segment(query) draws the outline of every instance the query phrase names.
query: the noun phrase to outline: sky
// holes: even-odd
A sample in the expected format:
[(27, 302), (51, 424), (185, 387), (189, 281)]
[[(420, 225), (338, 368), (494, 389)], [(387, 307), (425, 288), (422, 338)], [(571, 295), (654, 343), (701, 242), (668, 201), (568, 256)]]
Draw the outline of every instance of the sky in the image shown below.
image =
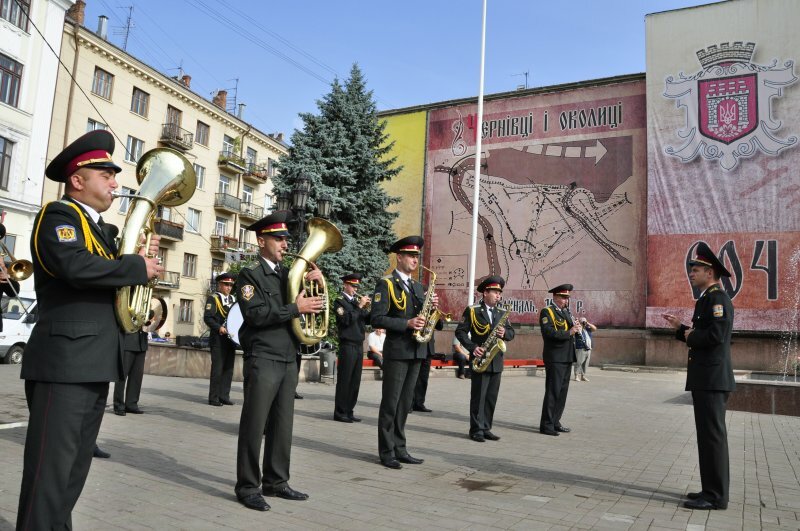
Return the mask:
[[(479, 95), (481, 0), (337, 0), (303, 0), (285, 1), (257, 0), (87, 0), (85, 26), (96, 31), (99, 15), (109, 16), (109, 41), (123, 48), (128, 17), (132, 20), (127, 36), (127, 52), (169, 76), (190, 75), (192, 90), (209, 99), (218, 89), (227, 89), (229, 102), (245, 103), (243, 118), (265, 133), (284, 132), (288, 140), (294, 129), (303, 127), (297, 113), (317, 111), (316, 101), (328, 93), (333, 79), (346, 79), (354, 62), (358, 63), (381, 111)], [(708, 0), (488, 0), (484, 93), (508, 92), (527, 82), (529, 88), (645, 72), (645, 14), (712, 3)]]

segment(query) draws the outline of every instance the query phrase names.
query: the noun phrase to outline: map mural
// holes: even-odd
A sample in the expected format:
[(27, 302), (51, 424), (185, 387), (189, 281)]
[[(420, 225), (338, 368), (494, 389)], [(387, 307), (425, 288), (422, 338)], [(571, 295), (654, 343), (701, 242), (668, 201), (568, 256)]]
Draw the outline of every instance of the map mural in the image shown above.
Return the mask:
[(507, 280), (503, 299), (512, 306), (514, 323), (532, 323), (538, 320), (538, 312), (548, 301), (548, 289), (567, 281), (575, 285), (572, 310), (606, 326), (644, 326), (644, 278), (645, 138), (644, 85), (641, 81), (486, 102), (482, 127), (477, 127), (474, 105), (434, 110), (429, 114), (426, 178), (426, 265), (437, 273), (437, 290), (446, 310), (459, 314), (467, 302), (469, 258), (475, 176), (475, 137), (479, 129), (483, 136), (483, 160), (480, 181), (476, 286), (486, 275), (500, 274)]

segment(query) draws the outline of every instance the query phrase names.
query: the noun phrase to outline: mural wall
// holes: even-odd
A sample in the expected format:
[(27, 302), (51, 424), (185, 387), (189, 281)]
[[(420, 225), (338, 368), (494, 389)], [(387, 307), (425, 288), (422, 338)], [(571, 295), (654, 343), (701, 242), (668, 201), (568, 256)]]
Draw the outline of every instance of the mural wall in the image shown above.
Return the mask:
[(648, 196), (648, 272), (647, 327), (664, 327), (662, 312), (676, 312), (689, 320), (696, 296), (688, 282), (686, 260), (699, 241), (707, 242), (733, 274), (722, 282), (736, 307), (735, 330), (779, 331), (797, 328), (799, 295), (798, 264), (800, 257), (800, 150), (800, 90), (795, 62), (800, 51), (798, 31), (786, 21), (800, 20), (800, 3), (742, 0), (647, 16)]
[(468, 273), (474, 185), (475, 141), (479, 130), (483, 136), (484, 165), (481, 175), (476, 286), (486, 275), (499, 274), (507, 279), (503, 300), (512, 304), (514, 323), (534, 323), (551, 287), (567, 282), (574, 284), (573, 310), (604, 326), (644, 327), (645, 287), (645, 226), (646, 192), (645, 85), (641, 75), (603, 84), (541, 94), (487, 101), (484, 105), (484, 122), (479, 126), (476, 122), (477, 105), (461, 105), (429, 111), (425, 176), (425, 265), (438, 273), (437, 290), (446, 310), (459, 315), (468, 301)]

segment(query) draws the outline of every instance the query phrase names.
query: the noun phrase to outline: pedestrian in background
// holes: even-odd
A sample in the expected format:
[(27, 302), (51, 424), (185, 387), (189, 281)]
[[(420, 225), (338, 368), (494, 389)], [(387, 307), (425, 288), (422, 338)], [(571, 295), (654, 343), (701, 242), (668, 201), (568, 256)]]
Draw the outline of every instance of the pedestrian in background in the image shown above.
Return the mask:
[(593, 332), (597, 330), (596, 326), (588, 321), (585, 317), (580, 318), (581, 332), (575, 335), (576, 361), (573, 365), (574, 375), (575, 381), (582, 381), (587, 382), (590, 380), (585, 376), (590, 362), (591, 352), (593, 344)]

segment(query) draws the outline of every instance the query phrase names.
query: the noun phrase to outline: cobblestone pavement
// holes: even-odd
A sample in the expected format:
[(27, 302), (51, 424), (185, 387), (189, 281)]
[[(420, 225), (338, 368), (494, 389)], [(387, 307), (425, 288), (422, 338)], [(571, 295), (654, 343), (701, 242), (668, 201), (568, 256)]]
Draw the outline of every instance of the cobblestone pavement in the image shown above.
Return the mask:
[[(426, 463), (396, 471), (378, 465), (376, 423), (381, 381), (364, 380), (356, 414), (365, 420), (358, 425), (332, 422), (334, 387), (327, 384), (301, 383), (299, 389), (306, 399), (297, 402), (290, 486), (310, 494), (310, 501), (298, 502), (269, 498), (273, 510), (260, 514), (238, 505), (234, 496), (236, 440), (240, 406), (216, 408), (206, 405), (206, 380), (145, 376), (141, 405), (147, 414), (117, 417), (108, 408), (98, 442), (112, 459), (96, 459), (72, 519), (76, 529), (403, 529), (414, 528), (437, 529), (800, 529), (800, 418), (736, 412), (728, 412), (731, 465), (731, 498), (728, 511), (692, 512), (679, 506), (685, 492), (700, 490), (692, 410), (682, 373), (625, 373), (592, 369), (589, 382), (572, 382), (563, 423), (574, 431), (555, 438), (541, 435), (533, 429), (538, 422), (544, 386), (543, 371), (537, 377), (504, 377), (493, 430), (502, 440), (477, 444), (467, 438), (469, 382), (452, 378), (431, 378), (427, 404), (434, 412), (412, 414), (406, 427), (410, 451)], [(12, 529), (16, 517), (25, 427), (0, 428), (0, 529)], [(23, 423), (26, 415), (18, 367), (2, 365), (0, 371), (0, 423)], [(234, 383), (233, 399), (241, 404), (241, 383)]]

